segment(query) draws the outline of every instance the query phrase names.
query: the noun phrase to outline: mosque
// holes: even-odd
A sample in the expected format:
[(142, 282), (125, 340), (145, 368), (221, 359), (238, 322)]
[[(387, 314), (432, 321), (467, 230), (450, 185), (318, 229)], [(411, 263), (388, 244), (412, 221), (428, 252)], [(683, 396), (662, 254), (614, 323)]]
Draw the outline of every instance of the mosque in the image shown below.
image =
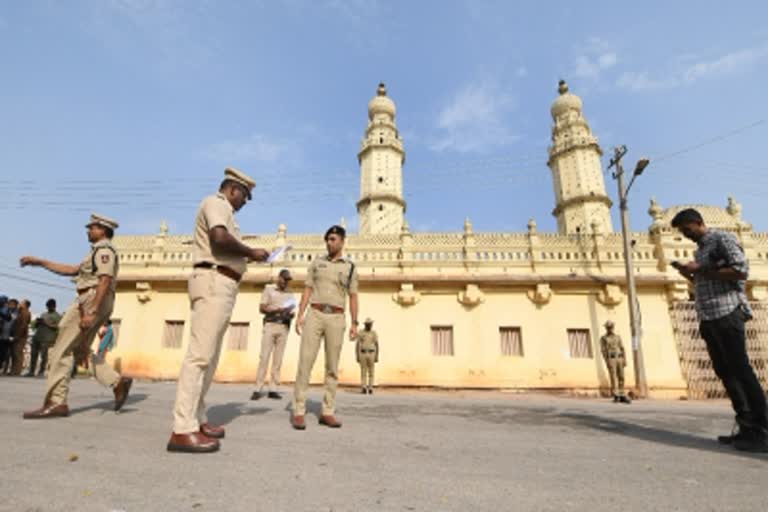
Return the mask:
[[(359, 232), (348, 235), (346, 252), (356, 263), (360, 278), (361, 318), (372, 317), (382, 345), (376, 384), (388, 386), (430, 386), (456, 388), (553, 389), (592, 393), (608, 389), (608, 378), (598, 345), (605, 321), (613, 319), (629, 353), (631, 343), (622, 236), (614, 230), (601, 160), (602, 150), (583, 113), (581, 100), (562, 81), (551, 109), (553, 124), (547, 163), (551, 171), (557, 232), (540, 232), (532, 218), (525, 232), (475, 232), (468, 218), (461, 232), (412, 232), (406, 220), (402, 176), (406, 150), (396, 125), (396, 107), (382, 83), (368, 106), (368, 120), (358, 155), (360, 167)], [(119, 329), (114, 361), (126, 375), (155, 379), (176, 379), (189, 337), (189, 307), (185, 283), (192, 269), (191, 235), (170, 233), (164, 224), (155, 235), (114, 237), (121, 264), (113, 322)], [(669, 264), (675, 259), (691, 259), (695, 246), (670, 228), (670, 219), (686, 204), (666, 208), (652, 200), (648, 212), (651, 218), (647, 231), (632, 233), (634, 266), (642, 324), (642, 356), (651, 396), (692, 397), (718, 396), (720, 390), (697, 333), (689, 285)], [(272, 265), (252, 264), (244, 278), (223, 348), (216, 381), (254, 382), (259, 356), (262, 320), (258, 307), (264, 285), (275, 280), (279, 269), (288, 267), (295, 278), (291, 289), (300, 294), (309, 261), (325, 252), (322, 234), (294, 234), (282, 223), (273, 234), (258, 234), (259, 247), (294, 246), (283, 261)], [(768, 233), (756, 233), (742, 217), (741, 204), (729, 197), (726, 207), (695, 205), (709, 226), (734, 232), (741, 239), (752, 268), (747, 290), (757, 313), (748, 333), (752, 360), (764, 384), (768, 377)], [(339, 377), (341, 384), (358, 384), (360, 375), (351, 342), (341, 355)], [(294, 381), (300, 337), (291, 332), (282, 369), (283, 383)], [(634, 383), (634, 362), (628, 358), (627, 385)], [(322, 383), (323, 365), (317, 362), (312, 381)]]

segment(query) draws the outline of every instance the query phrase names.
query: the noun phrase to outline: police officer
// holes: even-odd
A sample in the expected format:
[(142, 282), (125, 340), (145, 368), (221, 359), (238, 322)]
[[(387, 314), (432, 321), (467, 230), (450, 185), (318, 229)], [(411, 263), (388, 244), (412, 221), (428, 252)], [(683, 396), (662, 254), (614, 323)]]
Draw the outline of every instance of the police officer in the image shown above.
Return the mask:
[(624, 369), (626, 366), (626, 356), (622, 340), (620, 336), (614, 332), (614, 322), (609, 320), (605, 324), (606, 334), (602, 336), (600, 340), (602, 353), (610, 376), (611, 390), (614, 402), (631, 403), (630, 399), (626, 396), (624, 388)]
[(256, 390), (251, 396), (251, 400), (259, 400), (263, 395), (263, 388), (271, 355), (272, 361), (268, 398), (275, 399), (282, 399), (277, 390), (280, 383), (280, 374), (283, 357), (292, 318), (295, 314), (295, 300), (292, 293), (288, 289), (288, 284), (292, 279), (289, 269), (282, 269), (279, 273), (276, 284), (268, 284), (263, 291), (259, 311), (264, 314), (262, 340), (259, 363), (256, 381)]
[(378, 361), (379, 349), (378, 337), (376, 332), (372, 330), (373, 322), (372, 318), (367, 318), (364, 322), (364, 328), (358, 335), (356, 339), (356, 351), (357, 361), (360, 365), (361, 369), (361, 382), (362, 394), (373, 394), (374, 376), (374, 369), (375, 365)]
[(30, 256), (21, 257), (20, 266), (39, 266), (59, 275), (74, 276), (77, 293), (77, 298), (64, 315), (59, 325), (56, 339), (49, 351), (49, 368), (46, 393), (42, 408), (24, 413), (25, 419), (36, 419), (69, 416), (69, 410), (67, 402), (71, 369), (75, 358), (84, 364), (89, 356), (91, 360), (89, 367), (97, 380), (104, 385), (112, 387), (115, 399), (115, 411), (120, 410), (126, 401), (133, 379), (122, 377), (102, 359), (93, 355), (91, 345), (99, 328), (110, 316), (113, 310), (116, 282), (119, 266), (117, 253), (111, 242), (117, 222), (103, 215), (92, 214), (87, 226), (89, 243), (93, 244), (90, 251), (79, 265), (62, 264)]
[(224, 428), (208, 424), (204, 400), (216, 370), (224, 334), (229, 324), (242, 276), (249, 261), (265, 261), (269, 255), (265, 250), (244, 245), (234, 215), (250, 200), (255, 181), (237, 169), (227, 168), (218, 193), (205, 198), (198, 209), (193, 237), (194, 249), (193, 272), (187, 284), (191, 308), (191, 328), (189, 345), (180, 370), (175, 404), (173, 432), (167, 445), (167, 451), (204, 453), (218, 451), (219, 439), (225, 436)]
[[(352, 324), (349, 333), (351, 341), (357, 338), (358, 292), (358, 277), (354, 263), (342, 255), (346, 233), (343, 227), (334, 225), (325, 232), (327, 255), (314, 258), (308, 269), (296, 323), (296, 331), (301, 337), (298, 366), (294, 390), (293, 412), (291, 420), (294, 429), (305, 430), (306, 397), (310, 376), (322, 339), (324, 339), (325, 359), (325, 391), (319, 423), (337, 429), (343, 425), (335, 416), (335, 399), (338, 380), (338, 365), (346, 327), (345, 314), (346, 297), (349, 296), (349, 307)], [(310, 308), (305, 318), (306, 306)]]

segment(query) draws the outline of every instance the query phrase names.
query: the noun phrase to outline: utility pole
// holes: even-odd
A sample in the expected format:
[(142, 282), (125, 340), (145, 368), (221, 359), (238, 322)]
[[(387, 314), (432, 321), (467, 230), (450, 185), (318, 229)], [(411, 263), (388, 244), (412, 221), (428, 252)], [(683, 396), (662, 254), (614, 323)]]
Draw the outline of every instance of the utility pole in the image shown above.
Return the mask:
[(648, 390), (641, 344), (641, 330), (639, 319), (638, 303), (633, 261), (633, 254), (630, 237), (630, 226), (627, 199), (628, 193), (636, 177), (640, 175), (649, 162), (649, 159), (642, 159), (638, 162), (628, 187), (624, 187), (624, 172), (621, 160), (627, 152), (626, 146), (614, 147), (614, 155), (610, 162), (609, 168), (616, 167), (612, 177), (617, 180), (618, 188), (624, 250), (624, 257), (631, 330), (633, 359), (635, 374), (635, 386), (639, 397), (644, 398), (648, 396)]

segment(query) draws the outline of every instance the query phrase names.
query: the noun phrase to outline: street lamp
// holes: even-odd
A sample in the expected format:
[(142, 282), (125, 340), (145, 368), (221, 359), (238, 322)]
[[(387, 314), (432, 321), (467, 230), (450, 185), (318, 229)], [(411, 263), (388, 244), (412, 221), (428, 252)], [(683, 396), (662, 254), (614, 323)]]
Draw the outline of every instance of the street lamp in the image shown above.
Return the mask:
[(632, 251), (631, 246), (627, 197), (630, 190), (636, 178), (641, 175), (650, 162), (646, 157), (641, 159), (637, 162), (628, 186), (624, 188), (624, 172), (621, 160), (628, 150), (624, 145), (614, 148), (614, 156), (610, 162), (609, 168), (616, 167), (612, 177), (617, 180), (619, 195), (619, 203), (621, 216), (625, 269), (631, 328), (633, 359), (635, 371), (635, 383), (639, 397), (647, 397), (648, 390), (641, 344), (641, 330), (639, 322), (639, 314)]

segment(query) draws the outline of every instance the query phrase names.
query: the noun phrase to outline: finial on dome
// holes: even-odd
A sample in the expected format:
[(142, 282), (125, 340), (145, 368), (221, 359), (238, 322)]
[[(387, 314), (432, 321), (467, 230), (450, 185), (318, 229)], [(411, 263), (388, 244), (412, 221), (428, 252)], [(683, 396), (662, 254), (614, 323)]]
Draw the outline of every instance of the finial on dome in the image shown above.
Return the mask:
[(160, 230), (159, 234), (163, 236), (167, 235), (169, 230), (168, 226), (165, 220), (162, 220), (160, 224)]
[(561, 79), (558, 84), (558, 91), (560, 95), (566, 94), (567, 93), (569, 89), (567, 84), (566, 81)]
[(380, 82), (377, 89), (377, 95), (380, 96), (386, 96), (387, 94), (387, 92), (385, 84), (382, 82)]

